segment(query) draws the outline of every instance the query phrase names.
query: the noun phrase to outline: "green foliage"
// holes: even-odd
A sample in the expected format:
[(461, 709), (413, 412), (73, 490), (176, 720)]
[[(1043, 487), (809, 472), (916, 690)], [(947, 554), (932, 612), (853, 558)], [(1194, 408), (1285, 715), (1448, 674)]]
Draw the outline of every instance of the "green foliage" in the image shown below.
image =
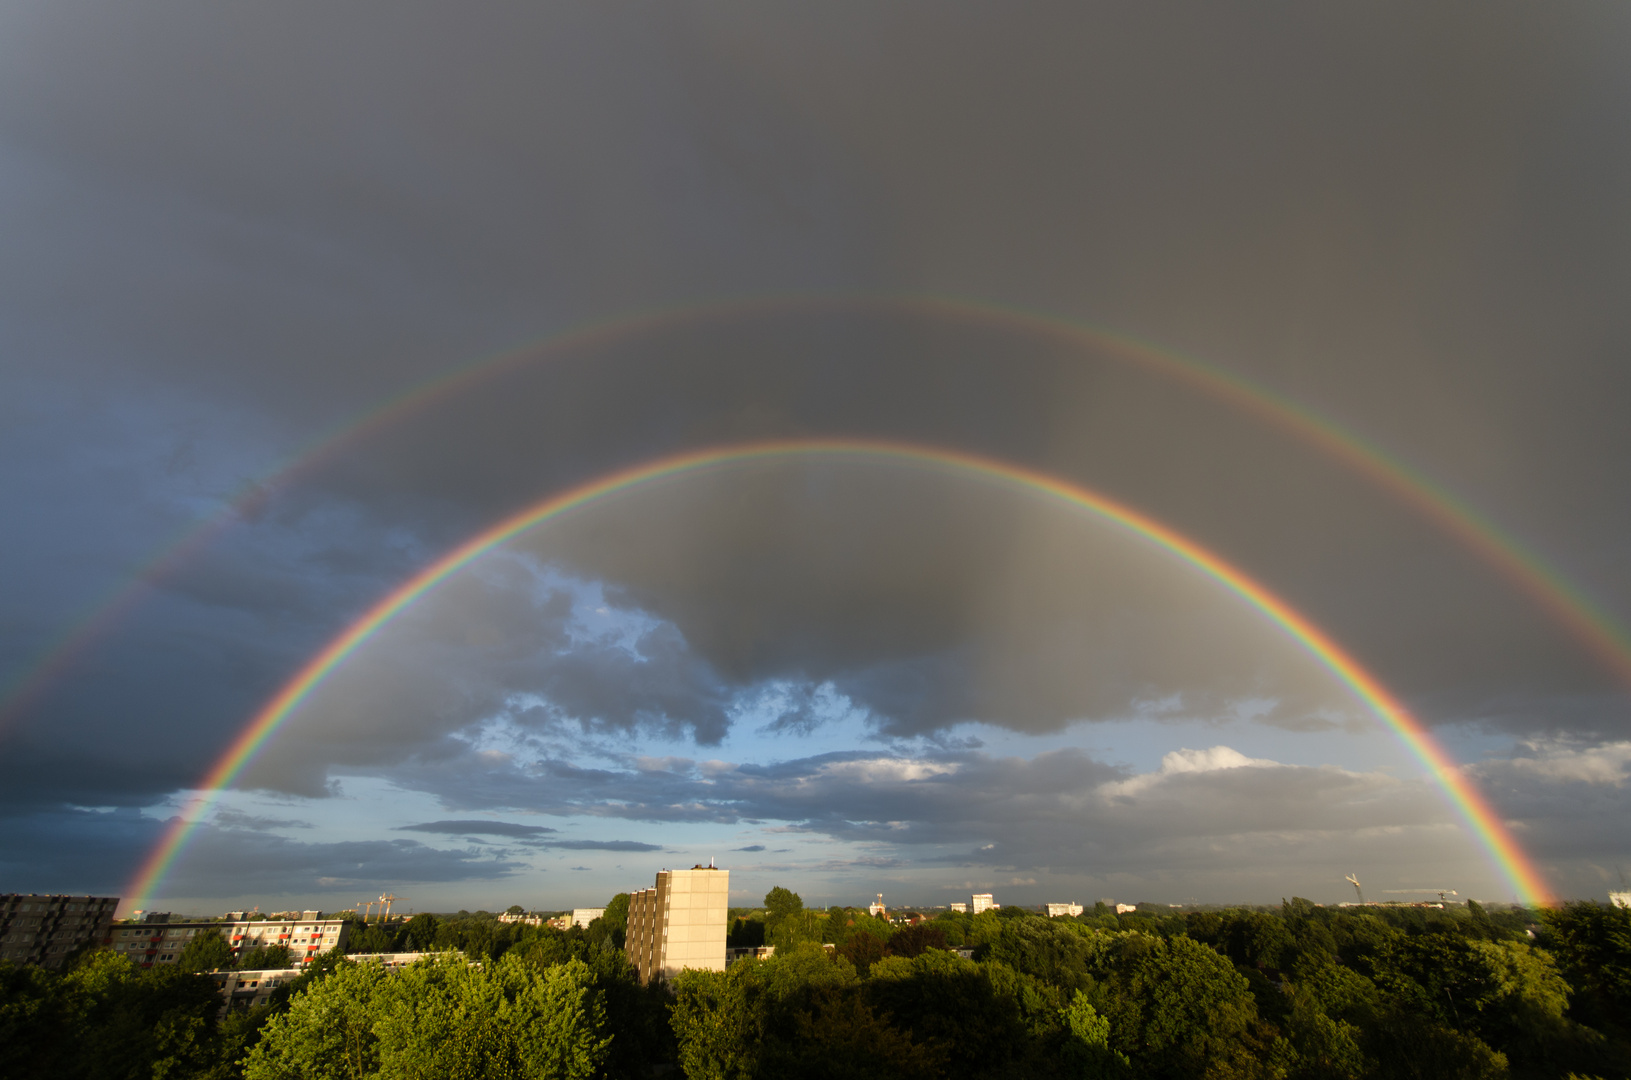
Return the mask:
[(1062, 1056), (1073, 1065), (1072, 1072), (1086, 1080), (1109, 1080), (1130, 1075), (1130, 1063), (1126, 1056), (1110, 1047), (1110, 1022), (1095, 1010), (1086, 993), (1077, 990), (1068, 1007), (1061, 1010), (1061, 1017), (1069, 1033)]
[(186, 944), (178, 959), (177, 965), (183, 972), (207, 972), (231, 968), (234, 964), (231, 948), (218, 932), (207, 931), (198, 935)]
[(765, 943), (773, 945), (780, 951), (786, 950), (801, 942), (819, 940), (820, 934), (815, 913), (805, 909), (800, 895), (777, 885), (765, 896)]
[(239, 970), (262, 970), (287, 968), (291, 966), (291, 955), (288, 947), (280, 944), (260, 945), (245, 951), (238, 959), (236, 966)]
[(946, 932), (942, 929), (926, 923), (903, 927), (891, 935), (885, 947), (887, 954), (911, 958), (920, 955), (929, 948), (946, 949)]
[(458, 960), (423, 961), (393, 975), (374, 964), (345, 964), (291, 1001), (288, 1012), (272, 1019), (246, 1061), (246, 1080), (360, 1080), (364, 1077), (437, 1077), (452, 1080), (543, 1078), (590, 1080), (609, 1057), (604, 1007), (588, 966), (575, 960), (540, 971), (517, 958), (506, 958), (489, 971)]
[[(404, 951), (431, 951), (434, 947), (441, 924), (434, 914), (415, 914), (408, 922), (403, 932), (408, 949)], [(382, 948), (367, 951), (396, 951)], [(366, 951), (361, 949), (355, 949), (352, 951)]]
[(1598, 1024), (1623, 1038), (1631, 1035), (1631, 909), (1577, 901), (1545, 912), (1546, 931), (1544, 941), (1556, 954), (1565, 978), (1580, 993), (1579, 1009), (1585, 1022)]
[[(764, 912), (739, 910), (735, 934), (770, 925), (780, 942), (775, 957), (642, 986), (621, 950), (615, 917), (567, 931), (502, 923), (484, 913), (369, 928), (396, 949), (411, 942), (467, 952), (394, 973), (325, 953), (261, 1007), (220, 1016), (212, 979), (171, 966), (143, 972), (126, 958), (95, 951), (63, 974), (0, 964), (0, 1077), (192, 1080), (283, 1077), (598, 1077), (631, 1080), (673, 1062), (690, 1078), (945, 1077), (954, 1080), (1362, 1079), (1545, 1080), (1631, 1078), (1631, 1050), (1620, 1017), (1629, 955), (1625, 915), (1591, 904), (1550, 912), (1539, 939), (1530, 944), (1532, 912), (1466, 909), (1324, 909), (1296, 897), (1273, 908), (1051, 920), (1013, 911), (945, 915), (913, 928), (899, 929), (853, 909), (808, 912), (794, 892), (773, 889)], [(186, 965), (205, 964), (212, 945), (194, 943)], [(974, 961), (937, 946), (955, 942), (974, 948)]]
[(630, 893), (617, 893), (607, 904), (601, 917), (608, 925), (621, 929), (626, 929), (630, 899)]

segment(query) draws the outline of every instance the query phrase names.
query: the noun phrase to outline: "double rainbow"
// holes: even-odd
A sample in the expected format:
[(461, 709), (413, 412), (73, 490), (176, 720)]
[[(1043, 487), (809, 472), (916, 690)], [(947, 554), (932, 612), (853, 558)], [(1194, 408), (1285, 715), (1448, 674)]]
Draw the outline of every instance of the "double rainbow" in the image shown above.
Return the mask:
[(585, 325), (541, 342), (474, 361), (388, 399), (316, 439), (223, 504), (220, 509), (153, 555), (0, 686), (0, 733), (46, 693), (96, 641), (112, 630), (145, 594), (267, 497), (370, 435), (417, 415), (448, 397), (523, 366), (583, 354), (619, 343), (695, 325), (790, 313), (836, 311), (897, 313), (1002, 328), (1139, 366), (1241, 410), (1335, 458), (1419, 512), (1485, 562), (1562, 626), (1626, 686), (1631, 688), (1631, 635), (1563, 574), (1440, 484), (1307, 407), (1219, 368), (1142, 342), (1056, 317), (970, 300), (923, 296), (810, 296), (769, 297), (667, 307)]
[(687, 452), (623, 469), (551, 497), (499, 522), (442, 556), (389, 594), (317, 654), (259, 711), (203, 779), (194, 796), (172, 821), (127, 891), (133, 905), (145, 906), (158, 890), (207, 812), (284, 722), (339, 664), (400, 612), (453, 573), (517, 535), (605, 497), (689, 473), (752, 462), (802, 458), (846, 459), (912, 465), (1013, 486), (1083, 509), (1127, 529), (1203, 571), (1254, 606), (1324, 664), (1382, 719), (1429, 771), (1516, 894), (1525, 904), (1545, 903), (1551, 894), (1544, 878), (1487, 801), (1433, 737), (1377, 679), (1322, 630), (1258, 582), (1211, 551), (1143, 513), (1069, 481), (1015, 464), (947, 449), (905, 443), (852, 439), (804, 439), (761, 442)]

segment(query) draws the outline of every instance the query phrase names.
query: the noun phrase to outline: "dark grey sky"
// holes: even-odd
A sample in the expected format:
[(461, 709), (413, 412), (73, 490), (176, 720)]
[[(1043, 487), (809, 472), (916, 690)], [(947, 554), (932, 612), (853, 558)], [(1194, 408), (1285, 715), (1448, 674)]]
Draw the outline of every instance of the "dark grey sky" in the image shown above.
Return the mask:
[[(336, 426), (439, 373), (583, 325), (667, 306), (723, 305), (519, 363), (305, 468), (151, 590), (0, 733), (0, 889), (120, 889), (181, 791), (292, 672), (377, 597), (466, 535), (573, 482), (681, 449), (760, 437), (864, 435), (945, 445), (1043, 468), (1140, 507), (1235, 562), (1329, 629), (1467, 760), (1565, 893), (1591, 893), (1619, 873), (1631, 756), (1631, 691), (1508, 581), (1387, 491), (1258, 419), (1098, 348), (886, 299), (923, 292), (1052, 313), (1200, 357), (1317, 411), (1418, 469), (1531, 548), (1622, 626), (1630, 622), (1631, 402), (1631, 18), (1622, 5), (839, 5), (304, 5), (53, 3), (0, 7), (0, 236), (0, 675), (16, 680), (147, 561), (247, 482), (270, 475)], [(553, 889), (538, 852), (602, 852), (584, 896), (647, 873), (638, 844), (726, 843), (685, 823), (781, 829), (761, 873), (861, 890), (884, 873), (929, 896), (945, 882), (1253, 898), (1328, 886), (1306, 852), (1344, 864), (1482, 866), (1463, 835), (1343, 687), (1232, 596), (1124, 535), (1018, 493), (893, 467), (801, 463), (685, 479), (600, 505), (473, 569), (357, 655), (247, 775), (245, 804), (209, 827), (173, 896), (202, 902), (257, 883), (226, 852), (264, 845), (265, 885), (308, 898), (372, 887)], [(869, 303), (760, 304), (755, 298), (814, 293), (872, 297)], [(379, 807), (365, 828), (337, 808), (366, 788)], [(473, 812), (534, 818), (463, 833)]]

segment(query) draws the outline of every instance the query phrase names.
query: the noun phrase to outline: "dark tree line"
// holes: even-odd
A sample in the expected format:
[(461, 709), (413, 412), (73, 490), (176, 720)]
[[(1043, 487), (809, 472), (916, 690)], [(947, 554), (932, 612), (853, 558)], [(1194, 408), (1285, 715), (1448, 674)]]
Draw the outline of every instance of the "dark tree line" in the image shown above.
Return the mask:
[(1276, 908), (1117, 915), (1101, 908), (1074, 919), (1047, 919), (1020, 908), (889, 922), (855, 909), (808, 910), (791, 890), (776, 889), (760, 909), (732, 911), (732, 944), (776, 944), (774, 957), (642, 987), (621, 950), (628, 898), (620, 896), (591, 928), (563, 932), (464, 913), (360, 930), (351, 947), (446, 954), (397, 975), (329, 953), (260, 1008), (225, 1012), (204, 970), (222, 966), (225, 942), (194, 941), (178, 966), (144, 971), (108, 950), (89, 951), (61, 973), (0, 963), (0, 1077), (316, 1080), (403, 1077), (646, 1077), (667, 1066), (694, 1080), (847, 1077), (1349, 1080), (1631, 1078), (1631, 912), (1582, 902), (1547, 911), (1328, 909), (1295, 899)]

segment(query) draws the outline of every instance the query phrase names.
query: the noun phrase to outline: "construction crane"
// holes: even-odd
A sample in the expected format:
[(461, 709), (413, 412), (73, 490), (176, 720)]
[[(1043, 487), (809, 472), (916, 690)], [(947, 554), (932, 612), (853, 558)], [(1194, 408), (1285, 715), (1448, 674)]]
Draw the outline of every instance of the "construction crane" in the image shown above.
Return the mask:
[(370, 900), (356, 902), (354, 908), (362, 908), (364, 912), (364, 920), (365, 924), (369, 922), (374, 904), (378, 902)]
[(388, 894), (382, 894), (378, 901), (381, 905), (381, 922), (388, 921), (392, 903), (399, 900), (404, 900), (409, 899), (404, 897), (398, 897)]
[(1345, 879), (1354, 886), (1358, 895), (1358, 900), (1361, 905), (1365, 904), (1361, 883), (1355, 874), (1348, 874)]

